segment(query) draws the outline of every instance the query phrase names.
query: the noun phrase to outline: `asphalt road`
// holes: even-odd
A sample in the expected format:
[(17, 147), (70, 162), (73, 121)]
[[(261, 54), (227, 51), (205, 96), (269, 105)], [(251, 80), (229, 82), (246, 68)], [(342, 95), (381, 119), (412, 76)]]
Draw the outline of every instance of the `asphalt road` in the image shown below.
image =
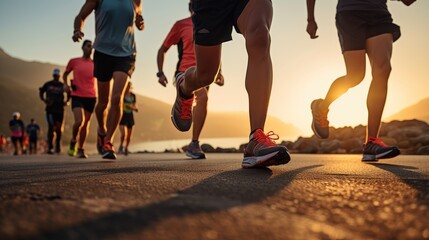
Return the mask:
[(359, 155), (293, 155), (290, 164), (268, 168), (245, 170), (240, 168), (242, 154), (208, 154), (208, 160), (190, 160), (179, 154), (135, 154), (112, 161), (106, 161), (95, 155), (84, 161), (66, 156), (0, 156), (0, 239), (429, 239), (429, 156), (402, 156), (372, 164), (361, 163)]

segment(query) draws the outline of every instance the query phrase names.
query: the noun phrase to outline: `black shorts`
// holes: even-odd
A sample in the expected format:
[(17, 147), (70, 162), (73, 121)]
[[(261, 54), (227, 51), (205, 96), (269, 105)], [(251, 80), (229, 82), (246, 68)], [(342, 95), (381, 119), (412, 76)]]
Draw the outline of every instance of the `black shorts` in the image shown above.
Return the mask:
[(12, 144), (13, 142), (14, 144), (18, 142), (20, 142), (21, 146), (23, 143), (23, 137), (11, 137)]
[(64, 113), (62, 112), (46, 112), (46, 120), (49, 126), (54, 126), (56, 122), (58, 122), (63, 123)]
[(134, 120), (133, 113), (123, 113), (122, 118), (120, 122), (120, 125), (125, 126), (128, 128), (129, 128), (133, 127), (135, 123)]
[(194, 12), (192, 17), (194, 28), (194, 36), (195, 44), (206, 46), (211, 46), (218, 45), (224, 42), (231, 40), (232, 27), (234, 26), (237, 32), (240, 33), (237, 25), (237, 21), (249, 0), (192, 0), (192, 8)]
[(118, 57), (112, 56), (96, 51), (94, 53), (94, 75), (97, 79), (99, 81), (103, 82), (107, 82), (111, 80), (113, 76), (113, 72), (119, 71), (126, 73), (131, 78), (133, 71), (134, 73), (136, 56), (134, 55), (129, 56), (125, 57)]
[(96, 98), (72, 96), (71, 107), (72, 111), (75, 108), (82, 108), (86, 111), (92, 113), (93, 113), (96, 101)]
[(340, 43), (342, 51), (362, 50), (366, 49), (366, 39), (386, 33), (391, 33), (393, 37), (393, 41), (397, 41), (401, 34), (399, 25), (394, 24), (390, 13), (382, 11), (341, 11), (336, 14), (336, 24)]

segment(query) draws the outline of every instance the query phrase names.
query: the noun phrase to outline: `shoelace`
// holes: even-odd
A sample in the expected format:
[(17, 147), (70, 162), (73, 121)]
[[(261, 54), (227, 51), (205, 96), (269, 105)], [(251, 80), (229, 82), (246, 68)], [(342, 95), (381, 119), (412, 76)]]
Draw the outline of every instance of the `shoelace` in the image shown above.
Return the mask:
[(329, 121), (327, 120), (327, 116), (329, 111), (327, 110), (324, 111), (319, 109), (320, 110), (316, 111), (315, 116), (316, 114), (316, 122), (322, 127), (329, 127)]
[(367, 141), (370, 142), (371, 142), (382, 147), (388, 147), (388, 145), (383, 142), (380, 138), (371, 138)]
[(103, 147), (108, 150), (113, 150), (113, 144), (110, 142), (106, 142)]
[(194, 98), (186, 99), (182, 98), (181, 105), (181, 118), (184, 119), (191, 119), (191, 116), (192, 106)]
[(257, 142), (261, 142), (268, 146), (275, 146), (276, 144), (274, 140), (278, 140), (279, 138), (279, 136), (272, 131), (270, 131), (266, 134), (262, 133), (262, 134), (255, 135), (254, 137)]

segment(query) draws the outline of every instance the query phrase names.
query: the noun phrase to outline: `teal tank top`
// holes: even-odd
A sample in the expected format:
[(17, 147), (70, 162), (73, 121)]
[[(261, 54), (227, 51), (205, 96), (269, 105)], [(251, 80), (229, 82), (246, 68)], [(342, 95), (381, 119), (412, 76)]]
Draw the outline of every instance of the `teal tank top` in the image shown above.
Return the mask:
[(136, 53), (136, 46), (134, 36), (134, 29), (133, 25), (136, 14), (133, 0), (100, 0), (95, 12), (95, 19), (96, 37), (94, 43), (94, 49), (99, 52), (112, 56), (119, 57), (125, 57), (137, 54)]

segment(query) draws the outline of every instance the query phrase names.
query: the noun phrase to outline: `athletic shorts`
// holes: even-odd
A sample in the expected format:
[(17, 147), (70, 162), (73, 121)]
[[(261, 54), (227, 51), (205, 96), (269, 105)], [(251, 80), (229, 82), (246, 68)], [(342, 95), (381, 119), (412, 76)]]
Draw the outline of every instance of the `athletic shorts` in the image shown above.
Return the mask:
[(120, 125), (125, 126), (128, 128), (130, 128), (134, 126), (135, 122), (134, 123), (134, 118), (132, 113), (123, 113), (120, 123)]
[(114, 72), (118, 71), (126, 73), (130, 78), (135, 68), (135, 64), (136, 56), (134, 55), (123, 57), (118, 57), (112, 56), (96, 51), (94, 53), (94, 75), (97, 79), (99, 81), (103, 82), (107, 82), (111, 80)]
[(192, 0), (192, 8), (194, 12), (192, 17), (194, 28), (194, 36), (195, 44), (206, 46), (214, 46), (232, 40), (232, 27), (234, 26), (237, 32), (240, 33), (237, 25), (237, 21), (249, 0)]
[(336, 24), (342, 52), (356, 50), (362, 50), (366, 49), (366, 39), (386, 33), (391, 33), (393, 37), (393, 41), (397, 41), (401, 34), (399, 25), (394, 24), (390, 13), (381, 11), (341, 11), (336, 14)]
[(72, 110), (75, 108), (82, 108), (86, 111), (92, 113), (93, 113), (96, 101), (96, 98), (72, 96), (71, 108)]
[(55, 125), (55, 122), (59, 122), (61, 123), (63, 122), (64, 114), (63, 112), (59, 113), (46, 112), (46, 120), (48, 124), (48, 125), (52, 126)]

